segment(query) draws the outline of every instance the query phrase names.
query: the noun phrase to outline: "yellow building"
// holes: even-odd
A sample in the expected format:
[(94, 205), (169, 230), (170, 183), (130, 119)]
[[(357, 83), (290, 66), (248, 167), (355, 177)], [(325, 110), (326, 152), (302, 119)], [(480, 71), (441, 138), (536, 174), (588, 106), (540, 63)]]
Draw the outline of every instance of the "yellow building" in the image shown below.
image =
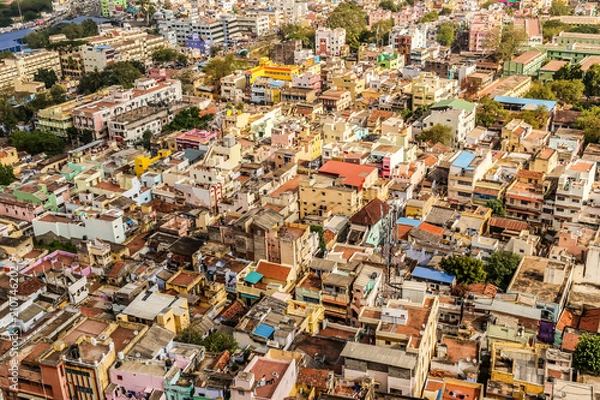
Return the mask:
[(311, 178), (302, 179), (299, 184), (300, 218), (303, 219), (308, 215), (312, 215), (322, 217), (338, 214), (349, 216), (353, 215), (362, 207), (362, 192), (354, 188), (339, 185), (335, 186), (335, 179), (318, 175)]
[(349, 91), (351, 95), (352, 101), (354, 101), (365, 91), (366, 85), (366, 81), (365, 77), (359, 77), (353, 72), (347, 72), (342, 75), (333, 78), (333, 83), (335, 87), (339, 90), (345, 90)]
[(545, 371), (543, 368), (537, 366), (543, 365), (548, 345), (540, 344), (536, 344), (534, 348), (515, 343), (499, 342), (493, 342), (491, 354), (491, 379), (488, 381), (486, 393), (490, 398), (524, 398), (533, 397), (544, 393)]
[(422, 192), (418, 197), (407, 200), (406, 205), (405, 212), (405, 216), (409, 218), (424, 219), (431, 209), (434, 203), (435, 196), (431, 193), (427, 192)]
[(293, 300), (289, 300), (288, 303), (287, 315), (306, 317), (303, 322), (300, 328), (305, 332), (311, 335), (317, 334), (322, 321), (324, 320), (324, 307), (319, 304), (311, 304), (301, 301)]
[(558, 165), (559, 159), (558, 155), (558, 151), (549, 148), (545, 148), (538, 153), (535, 158), (533, 168), (534, 171), (541, 172), (547, 175), (551, 173)]
[(11, 166), (19, 162), (19, 159), (16, 148), (11, 146), (7, 146), (7, 147), (0, 148), (0, 164), (4, 165), (5, 166)]
[(502, 149), (505, 151), (514, 151), (519, 149), (521, 141), (528, 133), (532, 131), (532, 126), (520, 119), (513, 119), (506, 125), (502, 129), (501, 135), (502, 143)]
[(139, 156), (134, 159), (135, 171), (136, 175), (139, 177), (146, 172), (153, 163), (157, 161), (170, 155), (172, 151), (163, 149), (158, 151), (158, 155), (154, 157), (150, 157), (146, 155)]
[(67, 129), (73, 127), (73, 120), (72, 113), (73, 109), (83, 104), (94, 100), (97, 96), (103, 94), (100, 92), (97, 94), (81, 97), (56, 105), (39, 110), (37, 115), (39, 128), (41, 132), (51, 133), (63, 138), (67, 138)]
[(180, 333), (184, 329), (188, 327), (190, 322), (189, 309), (187, 299), (182, 297), (177, 297), (162, 293), (145, 291), (141, 293), (117, 316), (117, 321), (140, 322), (149, 325), (155, 322), (164, 328), (176, 333)]
[(291, 81), (293, 76), (299, 74), (303, 68), (296, 65), (281, 65), (275, 64), (267, 57), (260, 59), (259, 66), (253, 68), (246, 71), (246, 76), (249, 84), (252, 84), (259, 77), (266, 77), (278, 80), (287, 81)]
[(197, 295), (201, 292), (201, 288), (203, 285), (204, 276), (191, 271), (181, 270), (176, 273), (167, 281), (165, 286), (167, 291), (171, 289), (180, 294), (190, 294)]

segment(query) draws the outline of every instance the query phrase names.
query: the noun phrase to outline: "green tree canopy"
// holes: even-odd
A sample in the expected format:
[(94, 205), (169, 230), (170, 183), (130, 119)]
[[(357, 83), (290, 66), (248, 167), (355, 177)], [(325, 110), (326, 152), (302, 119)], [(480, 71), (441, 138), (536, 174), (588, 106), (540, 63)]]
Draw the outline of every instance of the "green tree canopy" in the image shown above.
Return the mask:
[(315, 38), (316, 30), (312, 28), (306, 28), (299, 24), (287, 24), (282, 27), (282, 33), (285, 40), (302, 40), (302, 46), (306, 48), (312, 48), (314, 51), (315, 45)]
[(583, 77), (583, 72), (580, 65), (573, 65), (568, 63), (562, 67), (554, 74), (553, 78), (556, 80), (581, 80)]
[(520, 262), (520, 257), (516, 254), (506, 251), (497, 251), (492, 254), (489, 261), (485, 264), (485, 269), (487, 276), (487, 281), (505, 290), (508, 286)]
[(478, 106), (476, 110), (476, 126), (482, 126), (488, 128), (494, 124), (501, 119), (505, 118), (510, 114), (502, 106), (499, 102), (492, 100), (488, 95), (479, 100)]
[(495, 47), (494, 59), (497, 61), (509, 61), (523, 49), (528, 40), (528, 36), (524, 29), (510, 24), (503, 28), (500, 34), (493, 35), (489, 45)]
[(166, 47), (165, 47), (157, 49), (153, 52), (152, 56), (152, 60), (155, 62), (159, 62), (161, 63), (175, 61), (180, 53), (178, 52), (174, 49)]
[(492, 213), (495, 215), (504, 216), (506, 215), (506, 213), (504, 205), (502, 201), (498, 199), (493, 199), (495, 200), (488, 200), (486, 204), (486, 206), (492, 209)]
[(151, 131), (149, 130), (147, 130), (143, 132), (142, 141), (142, 145), (146, 150), (150, 150), (151, 146), (151, 140), (153, 135)]
[(427, 13), (421, 18), (421, 22), (424, 23), (428, 22), (432, 22), (436, 21), (439, 17), (439, 16), (438, 12), (434, 11), (432, 11)]
[(564, 23), (558, 20), (548, 20), (543, 22), (543, 36), (544, 40), (548, 41), (552, 40), (553, 37), (561, 32), (570, 30), (570, 25)]
[(360, 47), (360, 36), (363, 31), (367, 29), (367, 19), (366, 15), (356, 3), (352, 2), (342, 2), (337, 6), (329, 16), (327, 26), (332, 29), (339, 28), (344, 28), (346, 31), (346, 41), (350, 48), (355, 51)]
[(393, 11), (391, 12), (396, 12), (401, 10), (401, 6), (392, 0), (382, 0), (379, 4), (379, 8), (386, 10)]
[(46, 89), (51, 88), (54, 84), (58, 82), (58, 78), (54, 70), (46, 69), (39, 69), (34, 76), (34, 81), (44, 83)]
[(531, 87), (529, 91), (526, 93), (524, 97), (529, 98), (544, 100), (555, 100), (557, 99), (551, 89), (549, 85), (543, 85), (539, 82), (535, 82)]
[(141, 63), (133, 61), (121, 61), (109, 65), (101, 72), (95, 71), (85, 74), (80, 80), (78, 88), (78, 92), (82, 94), (90, 94), (95, 92), (101, 88), (113, 85), (120, 85), (125, 88), (129, 88), (133, 87), (134, 81), (144, 75), (145, 69)]
[(446, 272), (455, 276), (456, 276), (457, 282), (463, 284), (468, 284), (485, 282), (486, 278), (486, 273), (484, 269), (484, 265), (482, 261), (466, 255), (458, 256), (453, 255), (449, 257), (444, 257), (441, 261), (439, 266)]
[(215, 115), (210, 114), (200, 117), (200, 110), (196, 107), (191, 107), (183, 110), (175, 116), (171, 123), (165, 126), (165, 130), (177, 131), (181, 130), (202, 129), (208, 129), (211, 122)]
[(245, 68), (246, 64), (246, 60), (238, 59), (232, 54), (228, 54), (225, 56), (212, 58), (204, 68), (204, 71), (207, 75), (210, 81), (216, 88), (217, 93), (219, 93), (221, 77), (222, 78), (231, 74), (236, 70)]
[(455, 37), (455, 25), (451, 22), (444, 22), (440, 25), (436, 36), (436, 40), (443, 46), (450, 46), (454, 43)]
[(581, 99), (585, 88), (584, 84), (579, 80), (555, 80), (550, 84), (550, 88), (554, 95), (562, 102), (568, 104), (573, 104)]
[(202, 332), (193, 326), (190, 326), (182, 331), (177, 339), (183, 343), (196, 344), (194, 345), (204, 346), (208, 352), (219, 353), (227, 350), (231, 353), (235, 352), (239, 346), (237, 342), (232, 336), (217, 331), (204, 338), (202, 336)]
[(434, 143), (441, 143), (449, 147), (452, 143), (453, 137), (453, 131), (451, 127), (441, 124), (437, 124), (432, 127), (428, 129), (424, 130), (418, 135), (418, 140), (426, 142), (430, 141)]
[(64, 102), (67, 101), (66, 91), (65, 90), (61, 85), (56, 84), (51, 87), (51, 88), (49, 92), (53, 103), (55, 104), (59, 104)]
[(600, 64), (594, 64), (587, 70), (583, 78), (583, 83), (585, 87), (584, 94), (588, 97), (596, 97), (600, 96)]
[(48, 156), (52, 156), (64, 153), (65, 144), (62, 140), (53, 134), (36, 131), (28, 132), (16, 131), (12, 133), (10, 138), (12, 145), (16, 147), (18, 151), (25, 151), (31, 155), (35, 155), (40, 153), (44, 153)]
[(549, 116), (549, 112), (545, 106), (541, 106), (533, 110), (526, 110), (520, 113), (519, 117), (524, 121), (533, 127), (533, 129), (540, 129), (545, 126), (548, 120)]
[(600, 143), (600, 107), (594, 106), (589, 109), (583, 111), (579, 117), (576, 122), (575, 127), (584, 131), (585, 139), (586, 144), (593, 143)]
[(371, 30), (366, 30), (361, 33), (360, 38), (361, 43), (374, 43), (386, 45), (389, 43), (389, 34), (393, 28), (394, 22), (391, 18), (390, 20), (385, 20), (379, 21), (373, 24)]
[(560, 0), (553, 0), (551, 4), (550, 13), (553, 16), (560, 16), (567, 15), (571, 14), (571, 9), (568, 4)]
[(7, 166), (3, 164), (0, 164), (0, 186), (5, 186), (10, 184), (16, 180), (14, 173), (13, 168), (12, 166)]
[(596, 375), (600, 375), (600, 335), (587, 333), (583, 333), (580, 338), (580, 340), (576, 347), (573, 357), (574, 365), (578, 370)]

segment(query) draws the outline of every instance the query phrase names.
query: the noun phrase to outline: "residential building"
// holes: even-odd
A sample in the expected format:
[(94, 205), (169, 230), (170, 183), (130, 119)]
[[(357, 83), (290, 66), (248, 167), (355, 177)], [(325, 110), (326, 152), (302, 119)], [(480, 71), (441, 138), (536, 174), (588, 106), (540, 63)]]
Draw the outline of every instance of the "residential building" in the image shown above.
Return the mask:
[(292, 392), (298, 375), (298, 371), (297, 360), (293, 357), (283, 357), (279, 358), (263, 357), (258, 356), (253, 358), (243, 371), (238, 372), (231, 387), (232, 400), (271, 400), (284, 399)]
[(438, 124), (451, 127), (453, 131), (453, 136), (452, 147), (457, 148), (463, 147), (466, 140), (467, 134), (471, 133), (475, 127), (475, 104), (457, 99), (450, 99), (437, 102), (430, 107), (431, 113), (427, 114), (421, 121), (417, 122), (422, 130), (428, 129)]
[(116, 62), (120, 61), (120, 54), (116, 51), (114, 47), (106, 45), (83, 45), (80, 51), (83, 64), (82, 66), (85, 73), (90, 73), (95, 71), (102, 72), (107, 66)]
[(126, 0), (101, 0), (100, 4), (101, 8), (102, 16), (107, 17), (113, 17), (121, 15), (125, 12), (127, 5)]
[(492, 164), (492, 156), (490, 151), (486, 151), (479, 155), (466, 151), (460, 151), (450, 166), (448, 178), (448, 201), (462, 204), (471, 202), (476, 183), (478, 180), (482, 179), (485, 174)]
[(427, 44), (428, 24), (422, 24), (420, 25), (412, 25), (405, 27), (401, 25), (397, 25), (393, 27), (389, 34), (389, 42), (398, 53), (404, 56), (406, 63), (409, 63), (410, 55), (416, 48), (426, 48)]
[(340, 90), (330, 89), (320, 94), (319, 99), (322, 103), (325, 110), (330, 111), (341, 111), (349, 107), (352, 103), (352, 96), (350, 91), (346, 90)]
[(210, 18), (204, 17), (196, 19), (177, 19), (169, 17), (160, 17), (157, 21), (158, 29), (159, 33), (167, 40), (172, 39), (178, 46), (184, 46), (188, 37), (195, 33), (209, 42), (212, 46), (217, 45), (227, 45), (237, 39), (240, 35), (238, 22), (236, 17), (228, 14), (224, 14), (214, 18)]
[[(90, 96), (78, 97), (75, 99), (39, 110), (37, 114), (38, 126), (41, 131), (54, 134), (59, 137), (67, 139), (68, 137), (67, 130), (73, 126), (73, 110), (78, 107), (95, 99), (97, 95), (88, 95)], [(98, 95), (101, 96), (100, 92)]]
[(545, 181), (545, 174), (542, 172), (520, 169), (517, 173), (515, 181), (507, 188), (505, 197), (506, 211), (508, 215), (512, 217), (529, 221), (534, 225), (540, 223), (541, 215), (543, 211), (544, 196), (546, 192)]
[(412, 95), (412, 109), (415, 110), (422, 106), (427, 106), (438, 102), (444, 100), (452, 99), (456, 97), (458, 92), (458, 81), (438, 77), (437, 75), (430, 73), (421, 73), (418, 77), (413, 80), (408, 86), (405, 91)]
[(33, 82), (35, 75), (39, 69), (45, 69), (54, 71), (58, 78), (62, 77), (62, 72), (59, 53), (55, 51), (41, 50), (30, 51), (14, 53), (15, 58), (6, 58), (2, 60), (3, 64), (0, 64), (0, 88), (10, 89), (14, 88), (17, 83), (28, 83)]
[(341, 57), (347, 54), (348, 50), (348, 46), (346, 44), (346, 30), (342, 28), (331, 29), (320, 27), (316, 30), (315, 37), (315, 53), (317, 56), (336, 57)]
[(564, 171), (560, 176), (556, 193), (554, 215), (557, 224), (563, 221), (574, 222), (577, 220), (577, 215), (580, 211), (582, 206), (586, 204), (591, 194), (596, 174), (596, 163), (579, 159), (568, 164)]
[(112, 209), (107, 211), (103, 211), (90, 208), (80, 208), (73, 214), (45, 213), (37, 217), (33, 220), (33, 229), (36, 236), (43, 235), (49, 232), (66, 239), (99, 239), (115, 243), (122, 243), (125, 239), (125, 231), (123, 217), (123, 211), (116, 209)]
[(162, 130), (172, 119), (173, 115), (169, 113), (167, 109), (163, 108), (145, 106), (119, 115), (110, 119), (108, 123), (108, 130), (109, 138), (119, 141), (130, 142), (135, 142), (141, 140), (145, 132), (150, 132), (153, 136), (159, 134)]
[(177, 334), (189, 326), (190, 318), (187, 298), (179, 297), (157, 292), (146, 291), (139, 294), (121, 313), (117, 315), (117, 321), (133, 322), (137, 322), (149, 325), (155, 323), (169, 331)]

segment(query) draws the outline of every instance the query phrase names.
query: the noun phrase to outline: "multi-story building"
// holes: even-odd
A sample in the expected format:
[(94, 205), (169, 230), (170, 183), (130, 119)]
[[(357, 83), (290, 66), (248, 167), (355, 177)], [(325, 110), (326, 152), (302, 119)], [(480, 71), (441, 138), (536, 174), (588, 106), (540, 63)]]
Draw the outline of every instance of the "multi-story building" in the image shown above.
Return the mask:
[(140, 140), (145, 132), (148, 131), (155, 135), (161, 132), (163, 127), (171, 121), (172, 117), (166, 108), (151, 107), (145, 106), (119, 115), (109, 120), (108, 125), (108, 132), (111, 139), (128, 142), (136, 141)]
[(184, 46), (187, 38), (191, 35), (195, 33), (209, 41), (211, 45), (227, 45), (239, 37), (240, 32), (237, 18), (230, 15), (221, 15), (216, 19), (206, 18), (179, 20), (169, 17), (158, 19), (158, 31), (168, 41), (172, 36), (177, 45)]
[(506, 191), (505, 200), (507, 214), (512, 217), (529, 221), (539, 225), (544, 199), (545, 189), (544, 185), (545, 173), (522, 169), (517, 172), (516, 179), (509, 187)]
[(102, 211), (89, 208), (82, 208), (77, 210), (75, 214), (46, 213), (38, 217), (33, 220), (33, 228), (35, 236), (43, 235), (49, 232), (66, 239), (99, 239), (115, 243), (122, 243), (125, 239), (125, 230), (123, 218), (123, 211), (117, 209), (113, 209), (106, 211)]
[(453, 138), (452, 147), (457, 148), (463, 147), (467, 136), (475, 127), (475, 104), (459, 99), (442, 100), (434, 104), (430, 108), (431, 112), (420, 121), (420, 127), (424, 130), (439, 124), (451, 127), (453, 131)]
[(578, 214), (589, 199), (592, 191), (596, 175), (596, 162), (578, 159), (568, 165), (560, 176), (556, 193), (554, 215), (557, 224), (563, 221), (573, 222), (577, 220)]
[(316, 30), (315, 37), (315, 54), (319, 56), (326, 56), (330, 57), (333, 56), (340, 57), (347, 54), (348, 48), (346, 44), (346, 30), (342, 28), (331, 29), (321, 27)]
[(483, 178), (485, 174), (492, 164), (492, 155), (489, 150), (479, 155), (466, 151), (461, 151), (453, 160), (449, 170), (448, 181), (448, 202), (465, 204), (472, 201), (473, 194), (477, 181)]
[(329, 89), (321, 94), (319, 98), (323, 105), (324, 109), (331, 111), (341, 111), (349, 107), (352, 103), (352, 97), (350, 91), (346, 90), (341, 90)]
[(102, 16), (107, 17), (113, 17), (118, 16), (125, 12), (127, 5), (127, 0), (101, 0), (101, 6)]
[(96, 70), (99, 72), (103, 71), (107, 66), (120, 60), (120, 55), (113, 46), (103, 45), (86, 45), (81, 47), (81, 58), (83, 62), (83, 72), (89, 73)]
[(350, 92), (352, 101), (356, 100), (363, 92), (366, 88), (366, 78), (363, 76), (358, 76), (352, 72), (347, 72), (343, 74), (333, 78), (333, 84), (337, 90), (346, 90)]
[(419, 25), (412, 25), (407, 27), (401, 26), (394, 26), (389, 34), (389, 42), (392, 47), (405, 57), (405, 62), (409, 63), (410, 55), (416, 48), (426, 48), (427, 44), (427, 38), (428, 28), (427, 24), (423, 24)]
[(452, 99), (456, 97), (458, 93), (458, 81), (443, 78), (431, 73), (422, 73), (409, 84), (405, 88), (405, 92), (412, 94), (412, 106), (413, 111), (422, 106), (427, 106), (438, 102), (444, 100)]
[(41, 69), (53, 70), (59, 79), (62, 75), (61, 63), (59, 53), (55, 51), (39, 50), (26, 52), (14, 53), (15, 58), (5, 58), (0, 66), (0, 88), (10, 89), (15, 87), (16, 80), (25, 83), (32, 82), (36, 73)]
[(546, 54), (536, 50), (528, 51), (518, 56), (510, 61), (505, 61), (503, 68), (503, 74), (505, 77), (515, 75), (522, 75), (537, 76), (540, 69), (546, 61)]
[(128, 111), (147, 106), (168, 106), (182, 100), (181, 82), (177, 80), (169, 80), (159, 81), (149, 78), (139, 78), (132, 89), (114, 89), (104, 98), (74, 108), (72, 112), (73, 118), (73, 126), (80, 131), (87, 130), (91, 131), (97, 140), (108, 136), (108, 121), (113, 118)]
[(237, 16), (237, 23), (240, 31), (246, 31), (257, 37), (261, 37), (269, 30), (270, 26), (270, 20), (268, 16), (264, 15), (259, 15), (255, 16)]
[(187, 298), (182, 297), (178, 297), (163, 293), (147, 291), (141, 293), (116, 317), (118, 321), (135, 322), (143, 323), (149, 325), (156, 323), (162, 327), (174, 333), (179, 333), (189, 326), (190, 318)]

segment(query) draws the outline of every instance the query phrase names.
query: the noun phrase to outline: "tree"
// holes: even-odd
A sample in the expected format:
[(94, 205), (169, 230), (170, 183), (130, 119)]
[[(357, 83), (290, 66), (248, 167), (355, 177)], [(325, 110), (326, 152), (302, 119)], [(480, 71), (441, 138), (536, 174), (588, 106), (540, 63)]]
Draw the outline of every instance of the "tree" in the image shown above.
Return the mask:
[(188, 58), (185, 54), (179, 53), (178, 54), (176, 58), (177, 63), (182, 64), (180, 65), (187, 66), (188, 64)]
[(175, 116), (171, 123), (167, 125), (164, 129), (173, 131), (197, 129), (207, 129), (214, 116), (211, 114), (200, 117), (200, 110), (196, 107), (191, 107), (183, 110)]
[(85, 95), (93, 93), (97, 91), (103, 86), (103, 81), (102, 74), (96, 70), (91, 72), (84, 74), (80, 80), (78, 87), (78, 92)]
[(454, 43), (455, 37), (455, 25), (450, 22), (445, 22), (441, 24), (438, 31), (436, 38), (439, 43), (444, 46), (450, 46)]
[(421, 18), (421, 22), (423, 23), (436, 21), (439, 17), (439, 16), (438, 12), (434, 11), (432, 11), (427, 13)]
[(360, 38), (361, 43), (375, 43), (379, 45), (383, 42), (386, 46), (389, 42), (389, 34), (393, 28), (394, 22), (391, 18), (390, 20), (385, 20), (379, 21), (373, 24), (371, 30), (366, 30), (361, 33)]
[(82, 36), (80, 37), (86, 37), (95, 36), (99, 34), (98, 27), (95, 21), (91, 19), (85, 19), (81, 24), (81, 30)]
[(310, 231), (313, 232), (317, 232), (319, 239), (319, 247), (321, 252), (325, 252), (327, 248), (326, 243), (324, 237), (324, 230), (322, 226), (318, 225), (311, 225), (310, 227)]
[(315, 37), (316, 31), (312, 28), (306, 28), (299, 24), (287, 24), (282, 27), (282, 33), (285, 40), (302, 40), (302, 47), (310, 48), (314, 50), (315, 46)]
[(236, 70), (243, 68), (246, 64), (245, 60), (236, 59), (233, 54), (228, 54), (224, 57), (218, 57), (212, 58), (204, 68), (204, 71), (213, 85), (215, 85), (215, 89), (218, 94), (220, 91), (220, 82), (222, 78), (231, 74)]
[(464, 284), (468, 284), (485, 282), (486, 276), (483, 262), (470, 256), (464, 255), (458, 256), (454, 255), (449, 257), (444, 257), (441, 261), (439, 266), (446, 272), (455, 276), (458, 283)]
[(492, 199), (494, 200), (488, 200), (486, 204), (487, 207), (492, 209), (492, 213), (496, 215), (503, 216), (507, 215), (506, 214), (506, 213), (503, 202), (501, 200), (497, 199)]
[(58, 83), (58, 78), (54, 70), (44, 69), (40, 69), (35, 73), (34, 77), (34, 81), (44, 83), (46, 89), (48, 89), (52, 87), (57, 81)]
[(568, 4), (560, 0), (553, 0), (551, 4), (550, 13), (553, 16), (560, 16), (567, 15), (571, 14), (571, 9)]
[(163, 47), (158, 49), (153, 52), (152, 57), (152, 61), (162, 63), (174, 61), (177, 57), (179, 53), (175, 50), (167, 47)]
[(495, 47), (494, 59), (497, 61), (509, 61), (521, 50), (528, 40), (527, 34), (523, 28), (516, 27), (513, 25), (507, 25), (502, 30), (501, 35), (496, 35), (496, 39), (492, 39), (491, 46), (497, 43)]
[(18, 123), (18, 119), (14, 107), (10, 103), (6, 97), (0, 97), (0, 132), (3, 126), (6, 131), (10, 132), (16, 127)]
[(544, 40), (548, 41), (552, 40), (553, 37), (561, 32), (565, 31), (569, 31), (570, 25), (564, 23), (558, 20), (549, 20), (544, 22), (543, 23), (543, 36)]
[(477, 110), (475, 114), (475, 124), (478, 126), (483, 126), (487, 128), (493, 125), (499, 120), (507, 117), (509, 112), (505, 110), (499, 102), (492, 100), (488, 95), (480, 99), (477, 106)]
[(583, 94), (585, 87), (581, 81), (577, 80), (554, 80), (550, 86), (551, 90), (558, 99), (564, 103), (568, 104), (572, 104), (580, 100)]
[(562, 67), (554, 74), (553, 79), (558, 80), (581, 80), (583, 77), (583, 72), (580, 65), (572, 65), (568, 63)]
[(343, 28), (346, 30), (346, 41), (350, 48), (355, 51), (360, 47), (360, 35), (367, 27), (367, 18), (365, 14), (355, 2), (342, 2), (330, 14), (327, 22), (327, 26), (332, 29)]
[(11, 140), (12, 145), (16, 147), (18, 151), (25, 151), (31, 155), (35, 155), (40, 153), (44, 153), (48, 156), (52, 156), (64, 153), (65, 144), (62, 140), (53, 134), (36, 131), (29, 132), (17, 131), (12, 133)]
[(580, 370), (595, 375), (600, 375), (600, 335), (587, 333), (583, 333), (580, 338), (580, 340), (576, 347), (573, 359), (575, 367)]
[(489, 261), (485, 264), (485, 269), (487, 276), (487, 282), (491, 283), (505, 290), (509, 285), (514, 273), (519, 265), (521, 259), (519, 255), (508, 251), (497, 251), (492, 254)]
[(596, 106), (592, 106), (589, 110), (584, 110), (579, 117), (575, 123), (575, 127), (584, 131), (585, 142), (586, 144), (593, 143), (600, 143), (600, 107)]
[(451, 15), (453, 11), (451, 8), (447, 7), (443, 7), (439, 14), (442, 16), (444, 16)]
[(530, 89), (525, 95), (526, 98), (530, 98), (544, 100), (557, 100), (549, 85), (543, 85), (539, 82), (535, 82)]
[(540, 129), (545, 126), (548, 120), (549, 116), (548, 110), (544, 105), (533, 110), (526, 110), (520, 113), (519, 117), (525, 122), (533, 127), (533, 129)]
[(600, 64), (594, 64), (587, 70), (583, 78), (583, 83), (585, 87), (584, 94), (588, 97), (596, 97), (600, 96)]
[(16, 180), (12, 166), (8, 166), (1, 164), (0, 165), (0, 186), (5, 186), (10, 184)]
[(50, 91), (50, 95), (54, 104), (59, 104), (64, 102), (67, 101), (66, 92), (64, 88), (60, 85), (56, 84), (51, 87)]
[(102, 80), (103, 86), (120, 85), (127, 89), (132, 87), (135, 80), (143, 76), (144, 72), (140, 68), (139, 63), (127, 61), (123, 61), (108, 65), (102, 72)]
[(418, 135), (418, 140), (426, 142), (430, 141), (434, 143), (441, 143), (447, 146), (451, 146), (454, 135), (451, 127), (441, 124), (437, 124), (432, 127), (428, 129), (424, 130)]
[(497, 4), (497, 1), (491, 0), (487, 0), (486, 3), (485, 1), (481, 7), (483, 9), (488, 9), (492, 6)]
[(150, 130), (146, 130), (143, 132), (142, 141), (142, 145), (146, 150), (150, 150), (151, 146), (151, 140), (153, 135), (151, 131)]
[(382, 0), (379, 4), (379, 8), (393, 12), (398, 12), (402, 8), (398, 6), (394, 1), (390, 0)]
[(238, 343), (232, 336), (216, 331), (205, 338), (201, 337), (203, 332), (192, 326), (190, 326), (181, 332), (178, 338), (178, 341), (197, 345), (205, 347), (207, 352), (220, 353), (226, 350), (233, 354), (238, 347)]

